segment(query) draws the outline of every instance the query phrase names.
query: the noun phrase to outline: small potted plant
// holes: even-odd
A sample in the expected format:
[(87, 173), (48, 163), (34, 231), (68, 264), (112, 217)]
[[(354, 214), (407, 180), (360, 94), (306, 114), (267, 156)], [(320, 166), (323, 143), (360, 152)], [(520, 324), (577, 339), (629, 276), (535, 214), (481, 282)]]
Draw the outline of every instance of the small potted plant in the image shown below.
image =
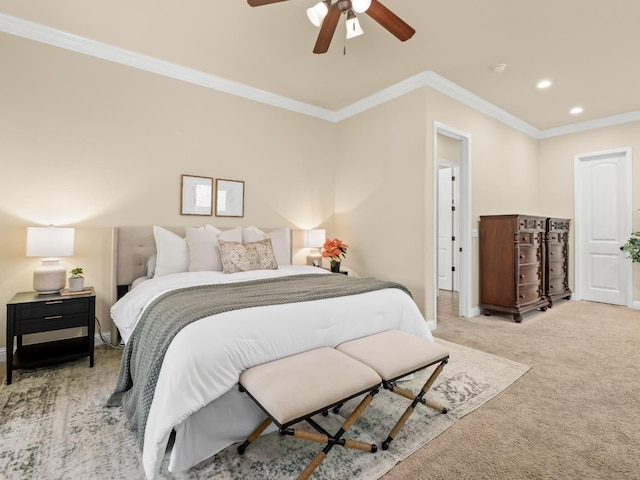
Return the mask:
[(80, 291), (83, 289), (84, 283), (83, 269), (81, 267), (77, 267), (70, 270), (71, 275), (69, 279), (69, 290), (74, 291)]

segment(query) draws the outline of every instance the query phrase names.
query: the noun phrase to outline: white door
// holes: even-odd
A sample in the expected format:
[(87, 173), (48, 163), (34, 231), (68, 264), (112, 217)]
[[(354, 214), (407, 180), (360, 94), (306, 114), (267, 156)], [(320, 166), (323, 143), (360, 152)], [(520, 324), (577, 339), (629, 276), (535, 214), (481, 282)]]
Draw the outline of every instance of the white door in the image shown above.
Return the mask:
[(453, 260), (453, 219), (452, 215), (453, 197), (453, 184), (452, 180), (453, 172), (453, 168), (447, 167), (439, 169), (438, 200), (438, 288), (442, 290), (453, 290), (453, 278), (452, 274)]
[(630, 263), (620, 248), (627, 240), (631, 231), (631, 155), (630, 148), (608, 152), (576, 156), (576, 284), (579, 298), (598, 302), (621, 305), (627, 305), (631, 289), (630, 285), (631, 275)]

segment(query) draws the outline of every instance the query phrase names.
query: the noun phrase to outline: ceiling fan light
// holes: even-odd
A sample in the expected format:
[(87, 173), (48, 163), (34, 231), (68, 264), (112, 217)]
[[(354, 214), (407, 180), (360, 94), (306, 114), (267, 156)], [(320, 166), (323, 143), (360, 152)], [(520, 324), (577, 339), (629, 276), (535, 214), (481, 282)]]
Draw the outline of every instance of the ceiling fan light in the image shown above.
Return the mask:
[(321, 24), (328, 12), (328, 7), (326, 1), (320, 1), (315, 5), (307, 10), (307, 15), (312, 24), (316, 26), (316, 27), (320, 27)]
[(358, 13), (363, 13), (367, 11), (371, 4), (371, 0), (352, 0), (352, 7), (354, 11)]
[(356, 37), (363, 34), (364, 32), (360, 25), (358, 20), (355, 14), (350, 10), (347, 15), (346, 28), (346, 38), (349, 39)]

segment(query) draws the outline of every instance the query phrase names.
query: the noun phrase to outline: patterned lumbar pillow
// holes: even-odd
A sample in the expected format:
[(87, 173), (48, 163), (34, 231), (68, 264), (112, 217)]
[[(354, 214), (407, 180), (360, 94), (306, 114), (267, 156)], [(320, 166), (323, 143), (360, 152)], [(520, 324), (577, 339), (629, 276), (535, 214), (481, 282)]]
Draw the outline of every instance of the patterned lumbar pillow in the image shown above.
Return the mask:
[(252, 270), (258, 270), (277, 269), (278, 265), (274, 253), (270, 237), (263, 240), (244, 244), (237, 242), (233, 242), (218, 240), (223, 269), (223, 273), (233, 273)]

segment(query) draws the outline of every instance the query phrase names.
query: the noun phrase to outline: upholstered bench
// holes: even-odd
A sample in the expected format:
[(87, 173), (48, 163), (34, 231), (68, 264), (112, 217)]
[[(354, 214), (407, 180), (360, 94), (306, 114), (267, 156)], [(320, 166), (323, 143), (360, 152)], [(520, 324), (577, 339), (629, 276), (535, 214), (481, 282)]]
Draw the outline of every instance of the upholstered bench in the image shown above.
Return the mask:
[[(379, 374), (384, 388), (392, 392), (409, 399), (411, 403), (382, 444), (384, 450), (388, 449), (391, 442), (397, 435), (415, 408), (417, 404), (421, 403), (446, 415), (447, 409), (434, 402), (423, 398), (441, 372), (449, 357), (449, 352), (443, 347), (432, 341), (400, 331), (391, 330), (377, 334), (342, 343), (335, 349), (369, 366)], [(438, 364), (418, 394), (414, 394), (398, 386), (395, 381), (430, 366)]]
[[(273, 422), (278, 426), (280, 434), (306, 440), (325, 444), (325, 446), (308, 465), (298, 478), (307, 479), (324, 459), (334, 445), (366, 451), (375, 452), (378, 446), (354, 440), (343, 439), (342, 435), (349, 429), (369, 404), (380, 387), (381, 378), (373, 369), (332, 348), (323, 347), (253, 367), (243, 372), (240, 377), (240, 386), (256, 403), (268, 417), (248, 438), (237, 450), (241, 454)], [(336, 434), (332, 435), (327, 432), (311, 418), (318, 413), (325, 413), (330, 409), (349, 400), (365, 393), (367, 394), (354, 411), (346, 420)], [(290, 427), (304, 420), (319, 433)]]

